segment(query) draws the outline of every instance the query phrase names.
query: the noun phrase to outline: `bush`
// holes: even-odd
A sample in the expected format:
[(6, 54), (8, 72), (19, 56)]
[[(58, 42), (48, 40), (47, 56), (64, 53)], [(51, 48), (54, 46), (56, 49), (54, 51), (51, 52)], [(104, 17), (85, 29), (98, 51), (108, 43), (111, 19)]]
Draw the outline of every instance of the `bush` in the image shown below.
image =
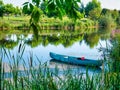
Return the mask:
[(115, 23), (111, 16), (102, 16), (99, 20), (99, 26), (102, 27), (110, 27), (115, 26)]
[(120, 18), (119, 16), (116, 20), (117, 25), (120, 25)]
[(82, 20), (77, 20), (75, 25), (76, 25), (82, 28), (88, 28), (92, 27), (97, 26), (97, 22), (94, 21), (89, 19), (80, 19)]

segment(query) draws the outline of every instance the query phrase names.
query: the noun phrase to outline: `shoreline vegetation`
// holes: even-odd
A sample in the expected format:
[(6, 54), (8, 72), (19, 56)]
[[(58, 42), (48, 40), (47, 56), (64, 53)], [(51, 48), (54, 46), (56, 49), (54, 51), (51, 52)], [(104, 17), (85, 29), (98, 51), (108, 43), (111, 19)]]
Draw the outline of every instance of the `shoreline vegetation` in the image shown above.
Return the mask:
[[(84, 18), (80, 20), (76, 20), (75, 22), (67, 17), (64, 17), (63, 20), (61, 20), (58, 18), (53, 18), (43, 17), (40, 22), (39, 25), (40, 23), (40, 30), (47, 30), (45, 29), (54, 30), (73, 30), (85, 28), (98, 28), (98, 22), (96, 21), (91, 20), (86, 18)], [(31, 16), (17, 16), (19, 17), (11, 16), (3, 16), (5, 17), (1, 18), (0, 25), (0, 30), (16, 29), (19, 30), (26, 30), (30, 29), (29, 21), (30, 17)]]
[[(116, 27), (116, 23), (114, 21), (110, 20), (107, 17), (106, 19), (104, 18), (100, 20), (95, 20), (95, 21), (88, 18), (84, 18), (75, 20), (75, 21), (71, 19), (70, 19), (67, 17), (63, 17), (63, 19), (62, 20), (58, 18), (49, 18), (45, 16), (43, 16), (43, 19), (42, 17), (39, 23), (39, 30), (77, 30), (87, 28), (109, 28)], [(30, 20), (30, 16), (17, 16), (11, 15), (13, 16), (5, 16), (2, 18), (0, 18), (0, 30), (7, 30), (11, 29), (16, 30), (27, 30), (31, 29), (29, 21)], [(106, 23), (103, 24), (103, 22), (105, 22), (105, 20), (109, 20), (107, 21), (106, 22)]]
[[(96, 28), (100, 27), (105, 28), (115, 27), (120, 25), (120, 11), (115, 9), (113, 10), (108, 9), (104, 8), (101, 7), (101, 3), (97, 0), (93, 0), (91, 1), (85, 6), (80, 0), (76, 1), (73, 0), (73, 3), (71, 0), (70, 2), (66, 1), (60, 1), (60, 2), (55, 4), (55, 2), (51, 1), (51, 3), (47, 1), (42, 1), (44, 2), (38, 1), (26, 2), (23, 4), (23, 8), (15, 7), (11, 4), (4, 4), (3, 1), (0, 1), (0, 11), (1, 9), (0, 16), (0, 30), (17, 29), (27, 30), (28, 29), (33, 29), (33, 31), (42, 30), (47, 29), (58, 30), (62, 29), (69, 30), (87, 28)], [(80, 5), (77, 4), (80, 3)], [(64, 4), (65, 3), (67, 4)], [(62, 6), (64, 7), (61, 7)]]

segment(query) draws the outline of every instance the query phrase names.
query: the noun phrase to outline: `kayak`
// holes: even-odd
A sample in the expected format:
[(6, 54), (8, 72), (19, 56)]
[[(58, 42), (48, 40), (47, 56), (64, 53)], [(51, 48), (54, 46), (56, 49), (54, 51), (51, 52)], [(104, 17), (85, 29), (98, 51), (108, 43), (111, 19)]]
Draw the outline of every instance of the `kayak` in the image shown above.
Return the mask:
[(101, 60), (99, 60), (87, 59), (83, 57), (77, 57), (64, 55), (58, 54), (51, 52), (50, 53), (50, 57), (56, 60), (57, 61), (63, 62), (66, 63), (79, 65), (90, 66), (97, 66), (98, 67), (102, 65), (103, 63), (103, 61)]

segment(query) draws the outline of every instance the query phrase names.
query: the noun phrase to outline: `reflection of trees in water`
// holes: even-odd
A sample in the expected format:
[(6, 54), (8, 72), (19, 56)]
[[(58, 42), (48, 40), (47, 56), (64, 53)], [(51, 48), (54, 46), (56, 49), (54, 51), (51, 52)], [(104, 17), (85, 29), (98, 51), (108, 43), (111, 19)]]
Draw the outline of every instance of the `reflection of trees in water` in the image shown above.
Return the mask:
[[(84, 39), (87, 45), (88, 45), (92, 48), (96, 45), (98, 44), (100, 38), (101, 39), (106, 39), (110, 37), (110, 35), (109, 37), (110, 33), (109, 31), (111, 30), (107, 30), (107, 31), (103, 29), (97, 30), (99, 29), (95, 29), (89, 28), (90, 29), (74, 30), (41, 30), (39, 33), (37, 41), (35, 37), (34, 38), (35, 34), (33, 37), (29, 38), (28, 39), (29, 34), (27, 33), (23, 33), (23, 31), (21, 35), (21, 33), (17, 33), (16, 35), (17, 37), (17, 41), (6, 40), (4, 39), (6, 38), (2, 39), (0, 39), (2, 43), (3, 41), (4, 40), (5, 40), (4, 42), (5, 44), (4, 45), (9, 48), (12, 47), (10, 48), (14, 48), (18, 43), (18, 42), (22, 41), (25, 42), (25, 43), (33, 48), (39, 46), (39, 45), (43, 45), (44, 47), (50, 45), (48, 44), (54, 45), (56, 46), (61, 44), (65, 47), (69, 47), (73, 45), (74, 43), (79, 41), (79, 42), (83, 40)], [(11, 47), (10, 45), (11, 43)]]
[(90, 46), (90, 48), (94, 48), (94, 46), (96, 46), (98, 44), (100, 37), (97, 33), (93, 33), (89, 35), (85, 35), (84, 39), (86, 43), (86, 44)]
[[(72, 45), (77, 41), (81, 41), (83, 39), (83, 35), (78, 35), (80, 34), (76, 35), (67, 35), (69, 36), (65, 35), (67, 36), (61, 35), (60, 36), (54, 35), (50, 36), (52, 35), (45, 35), (39, 36), (39, 38), (37, 42), (34, 38), (32, 41), (26, 42), (26, 43), (32, 47), (35, 47), (41, 44), (44, 46), (47, 46), (49, 44), (55, 45), (56, 46), (60, 44), (61, 44), (65, 47), (68, 47)], [(36, 46), (33, 46), (34, 45)]]
[[(15, 33), (15, 34), (11, 32), (7, 31), (2, 31), (4, 32), (0, 31), (0, 35), (1, 33), (0, 38), (0, 47), (4, 47), (8, 49), (12, 49), (17, 46), (19, 42), (23, 40), (21, 37), (20, 39), (21, 35), (24, 36), (25, 39), (27, 36), (26, 34), (23, 35), (19, 33)], [(17, 30), (17, 32), (18, 32), (18, 31)]]
[(99, 36), (100, 34), (101, 40), (108, 40), (106, 39), (110, 38), (112, 28), (99, 28), (98, 32)]
[(16, 41), (12, 41), (8, 40), (10, 41), (3, 39), (1, 40), (0, 41), (0, 47), (4, 47), (8, 49), (13, 49), (16, 45), (17, 47), (18, 43), (17, 41), (15, 42)]

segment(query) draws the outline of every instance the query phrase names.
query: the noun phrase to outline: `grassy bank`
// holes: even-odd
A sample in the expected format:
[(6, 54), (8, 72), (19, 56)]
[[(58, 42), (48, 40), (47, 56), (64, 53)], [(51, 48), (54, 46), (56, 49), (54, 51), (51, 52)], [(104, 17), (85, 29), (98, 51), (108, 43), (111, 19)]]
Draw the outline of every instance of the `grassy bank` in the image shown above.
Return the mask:
[[(58, 18), (52, 18), (54, 17), (50, 18), (48, 17), (43, 15), (41, 18), (39, 23), (40, 29), (44, 30), (49, 29), (56, 30), (60, 29), (59, 30), (63, 29), (66, 30), (73, 29), (71, 30), (76, 29), (91, 28), (105, 27), (109, 28), (114, 27), (116, 27), (116, 23), (115, 22), (111, 17), (105, 16), (100, 17), (100, 19), (98, 20), (93, 20), (95, 21), (88, 19), (90, 18), (85, 18), (74, 20), (69, 18), (65, 16), (62, 20)], [(2, 18), (0, 18), (0, 29), (25, 29), (23, 30), (27, 29), (30, 29), (30, 25), (29, 20), (30, 20), (30, 16), (5, 16)]]
[[(64, 17), (63, 20), (61, 20), (58, 18), (49, 18), (45, 16), (44, 15), (41, 19), (39, 25), (40, 23), (40, 28), (43, 29), (73, 29), (88, 28), (92, 28), (98, 26), (98, 23), (89, 19), (84, 19), (84, 18), (80, 20), (75, 20), (77, 21), (67, 18), (69, 17)], [(30, 16), (16, 16), (18, 17), (14, 16), (3, 16), (5, 17), (1, 18), (0, 23), (0, 28), (3, 29), (7, 29), (11, 28), (16, 29), (29, 29), (29, 22)]]
[(0, 28), (3, 29), (29, 29), (29, 21), (30, 17), (28, 16), (5, 16), (2, 18), (0, 18)]

